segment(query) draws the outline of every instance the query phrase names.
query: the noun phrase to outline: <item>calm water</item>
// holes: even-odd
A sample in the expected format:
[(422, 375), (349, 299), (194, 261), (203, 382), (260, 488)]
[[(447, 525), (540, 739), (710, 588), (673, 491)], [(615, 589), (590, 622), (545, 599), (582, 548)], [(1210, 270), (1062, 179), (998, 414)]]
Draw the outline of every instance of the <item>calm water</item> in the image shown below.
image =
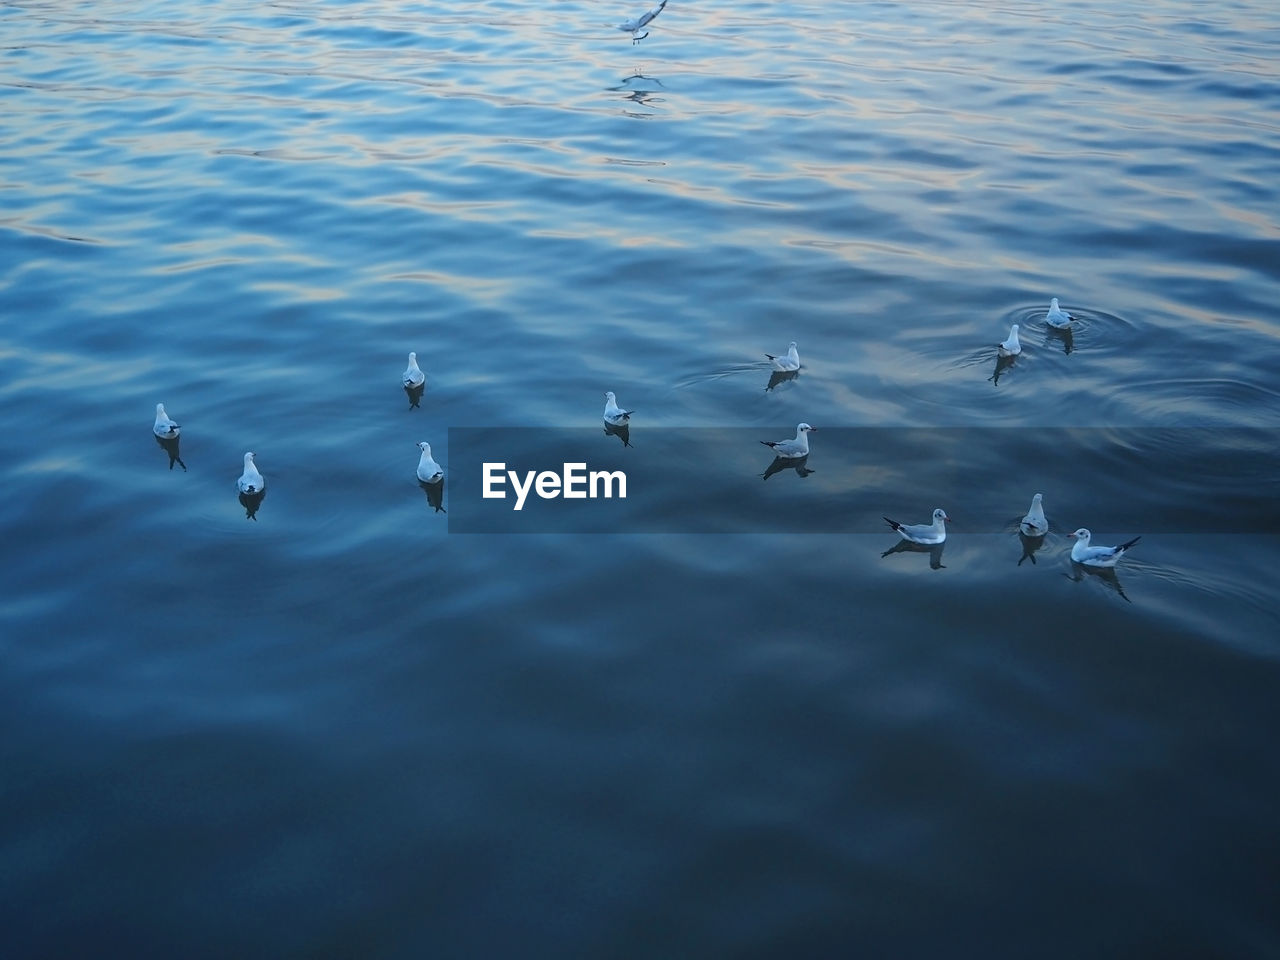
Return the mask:
[[(1277, 722), (1280, 718), (1275, 445), (1255, 438), (1280, 423), (1279, 18), (1273, 3), (880, 3), (672, 2), (639, 46), (611, 27), (643, 3), (129, 2), (0, 4), (0, 550), (0, 921), (7, 956), (374, 957), (1280, 956)], [(520, 427), (512, 458), (536, 458), (540, 430), (582, 430), (598, 444), (589, 455), (653, 480), (617, 528), (484, 536), (450, 529), (468, 491), (450, 485), (439, 513), (413, 480), (420, 439), (457, 475), (449, 438), (465, 427)], [(920, 522), (938, 505), (957, 518), (942, 565), (894, 546), (878, 514)], [(1064, 533), (1084, 524), (1104, 544), (1144, 536), (1110, 579), (1073, 569)], [(790, 436), (801, 419), (818, 426), (807, 476), (766, 471), (764, 440)], [(1054, 529), (1032, 563), (1022, 563), (1015, 522), (1041, 491)], [(234, 487), (244, 450), (255, 450), (269, 492), (250, 521)], [(629, 448), (598, 432), (605, 389), (637, 411)], [(713, 533), (637, 533), (633, 518), (681, 517), (733, 516)], [(158, 400), (184, 427), (174, 469), (149, 432)], [(805, 368), (770, 391), (764, 357), (797, 339)], [(1070, 345), (1043, 324), (1051, 295), (1080, 318)], [(416, 349), (429, 389), (411, 409), (397, 381)], [(996, 378), (994, 346), (1016, 321), (1026, 350)], [(1217, 436), (1220, 450), (1183, 457), (1186, 436)], [(1080, 459), (1048, 440), (1080, 427)]]

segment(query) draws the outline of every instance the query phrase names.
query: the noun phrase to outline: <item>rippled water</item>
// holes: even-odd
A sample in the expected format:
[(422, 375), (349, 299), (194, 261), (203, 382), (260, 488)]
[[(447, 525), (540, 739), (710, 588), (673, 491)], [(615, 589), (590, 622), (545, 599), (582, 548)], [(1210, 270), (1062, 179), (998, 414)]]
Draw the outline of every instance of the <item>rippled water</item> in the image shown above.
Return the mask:
[[(1275, 218), (1280, 170), (1280, 27), (1272, 4), (711, 3), (673, 0), (638, 46), (612, 27), (643, 4), (121, 3), (0, 5), (0, 462), (4, 572), (0, 587), (0, 919), (14, 957), (123, 953), (198, 956), (934, 956), (962, 945), (1000, 956), (1275, 956), (1279, 685), (1275, 445), (1265, 439), (1280, 418), (1280, 237)], [(528, 428), (513, 456), (537, 458), (539, 430), (596, 432), (599, 458), (655, 480), (624, 517), (732, 517), (711, 533), (451, 533), (453, 484), (437, 511), (412, 474), (423, 438), (451, 472), (451, 436), (476, 427)], [(938, 568), (862, 521), (923, 520), (940, 504), (957, 519)], [(1071, 566), (1065, 532), (1084, 524), (1105, 544), (1144, 535), (1113, 577)], [(770, 477), (762, 440), (788, 437), (801, 419), (819, 427), (807, 468)], [(1028, 564), (1014, 528), (1033, 492), (1043, 492), (1054, 531)], [(597, 433), (604, 389), (637, 410), (628, 448)], [(234, 486), (244, 451), (255, 450), (269, 489), (251, 521)], [(158, 450), (148, 428), (159, 400), (183, 426), (180, 468)], [(765, 357), (795, 339), (805, 369), (771, 389)], [(408, 350), (417, 350), (429, 387), (414, 409), (397, 383)], [(1043, 323), (1050, 296), (1080, 318), (1069, 343)], [(1025, 352), (997, 376), (995, 344), (1019, 323)], [(1087, 437), (1079, 461), (1052, 444), (1064, 427)], [(1182, 456), (1189, 427), (1217, 443)], [(910, 442), (935, 434), (937, 457)]]

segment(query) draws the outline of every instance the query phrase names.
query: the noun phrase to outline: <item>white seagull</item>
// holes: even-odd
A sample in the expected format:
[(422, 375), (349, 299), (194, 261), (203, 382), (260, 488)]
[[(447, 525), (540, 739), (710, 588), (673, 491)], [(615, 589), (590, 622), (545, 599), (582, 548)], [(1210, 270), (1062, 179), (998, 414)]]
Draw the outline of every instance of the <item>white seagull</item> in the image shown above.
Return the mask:
[(424, 441), (417, 444), (422, 453), (416, 472), (418, 479), (427, 483), (439, 483), (443, 478), (443, 471), (439, 464), (432, 457), (430, 444)]
[(156, 436), (163, 439), (176, 439), (180, 434), (180, 425), (170, 419), (165, 410), (163, 403), (156, 403), (156, 414), (153, 431)]
[(630, 417), (634, 410), (621, 410), (617, 404), (615, 395), (611, 390), (604, 393), (606, 401), (603, 418), (607, 422), (614, 425), (628, 424)]
[(255, 494), (262, 493), (265, 489), (265, 478), (258, 470), (255, 463), (255, 454), (247, 451), (244, 456), (244, 470), (237, 482), (239, 492), (246, 494)]
[(1085, 528), (1081, 528), (1068, 535), (1078, 541), (1072, 546), (1071, 559), (1075, 562), (1094, 567), (1114, 567), (1123, 554), (1142, 538), (1139, 536), (1118, 546), (1090, 546), (1091, 532)]
[(782, 372), (792, 372), (800, 369), (800, 363), (796, 341), (791, 341), (786, 356), (778, 356), (765, 354), (774, 370)]
[(928, 545), (941, 543), (945, 541), (947, 535), (944, 523), (950, 520), (943, 509), (938, 508), (933, 511), (931, 524), (904, 525), (887, 517), (882, 517), (904, 540), (915, 543)]
[(778, 457), (786, 459), (795, 459), (806, 457), (809, 453), (809, 441), (807, 435), (811, 432), (816, 432), (817, 428), (811, 427), (808, 423), (798, 423), (796, 436), (794, 439), (778, 441), (759, 441), (763, 444), (771, 448)]
[(1030, 508), (1020, 523), (1019, 528), (1021, 533), (1029, 537), (1037, 537), (1045, 535), (1049, 529), (1042, 505), (1042, 494), (1038, 493), (1033, 496)]
[(618, 30), (631, 33), (633, 45), (649, 35), (647, 31), (637, 36), (637, 32), (649, 24), (666, 6), (668, 0), (663, 0), (658, 6), (633, 19), (628, 20), (618, 26)]
[(998, 355), (1004, 357), (1018, 355), (1021, 351), (1018, 335), (1018, 324), (1014, 323), (1011, 327), (1010, 333), (1007, 339), (998, 345)]
[(402, 382), (405, 388), (415, 388), (421, 386), (425, 383), (425, 376), (418, 365), (415, 352), (408, 353), (408, 366), (403, 375)]
[(1060, 329), (1066, 329), (1075, 318), (1060, 308), (1058, 298), (1051, 298), (1051, 303), (1046, 318), (1046, 322), (1051, 326)]

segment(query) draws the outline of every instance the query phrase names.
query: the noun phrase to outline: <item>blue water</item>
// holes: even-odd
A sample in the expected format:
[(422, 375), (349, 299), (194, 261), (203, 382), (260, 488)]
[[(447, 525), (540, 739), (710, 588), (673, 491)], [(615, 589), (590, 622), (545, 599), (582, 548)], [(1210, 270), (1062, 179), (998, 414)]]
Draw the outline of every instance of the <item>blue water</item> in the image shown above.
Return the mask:
[[(1275, 448), (1255, 439), (1280, 424), (1279, 17), (1263, 0), (1234, 3), (720, 3), (673, 0), (638, 46), (612, 27), (644, 4), (45, 2), (0, 5), (0, 641), (0, 920), (6, 956), (371, 957), (1280, 956), (1277, 722), (1280, 718)], [(451, 430), (520, 427), (531, 457), (539, 430), (599, 430), (603, 390), (637, 410), (629, 447), (599, 435), (599, 457), (657, 479), (636, 504), (716, 525), (477, 535), (453, 529), (454, 488), (436, 509), (413, 478), (422, 439), (451, 473)], [(956, 519), (938, 568), (862, 520), (922, 521), (939, 505)], [(1106, 544), (1144, 536), (1111, 577), (1072, 567), (1066, 533), (1081, 525)], [(897, 426), (940, 439), (917, 473), (853, 440)], [(772, 475), (761, 440), (789, 437), (800, 420), (816, 425), (809, 475)], [(1032, 563), (1022, 563), (1016, 520), (1040, 491), (1054, 528)], [(234, 491), (244, 451), (255, 450), (268, 492), (251, 520)], [(1146, 443), (1051, 451), (1061, 428), (1146, 435)], [(184, 426), (174, 468), (149, 432), (157, 401)], [(764, 357), (795, 339), (806, 367), (772, 390)], [(1051, 296), (1080, 318), (1069, 345), (1042, 322)], [(410, 349), (429, 377), (417, 409), (398, 385)], [(1025, 352), (997, 377), (995, 346), (1017, 322)], [(1221, 455), (1180, 456), (1190, 429), (1220, 437)], [(964, 436), (984, 437), (990, 462), (981, 471)]]

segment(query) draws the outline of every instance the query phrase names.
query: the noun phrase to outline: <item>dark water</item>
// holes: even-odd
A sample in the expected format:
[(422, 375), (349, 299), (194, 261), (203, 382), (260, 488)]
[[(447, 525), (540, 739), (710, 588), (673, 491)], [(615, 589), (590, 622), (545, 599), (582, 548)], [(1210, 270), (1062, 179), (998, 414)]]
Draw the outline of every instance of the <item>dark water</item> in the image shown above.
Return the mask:
[[(938, 956), (1280, 956), (1277, 722), (1280, 674), (1274, 429), (1280, 420), (1279, 26), (1273, 4), (671, 3), (639, 46), (610, 27), (644, 4), (124, 3), (0, 5), (0, 537), (0, 922), (7, 956)], [(413, 478), (421, 439), (451, 472), (451, 429), (591, 429), (604, 459), (663, 481), (640, 501), (650, 511), (733, 523), (498, 535), (451, 533), (453, 486), (437, 511)], [(924, 520), (939, 505), (957, 519), (938, 570), (863, 519)], [(1081, 525), (1106, 544), (1144, 535), (1111, 578), (1071, 567), (1065, 533)], [(802, 419), (817, 426), (809, 476), (772, 475), (760, 440), (789, 437)], [(1031, 563), (1022, 563), (1015, 522), (1041, 491), (1054, 529)], [(245, 450), (256, 451), (268, 494), (249, 521), (234, 484)], [(603, 390), (637, 409), (629, 448), (599, 433)], [(180, 468), (157, 447), (149, 428), (158, 401), (183, 425)], [(763, 357), (795, 339), (806, 367), (772, 390)], [(841, 443), (876, 427), (921, 469)], [(416, 349), (429, 385), (415, 410), (397, 382)], [(1143, 440), (1063, 451), (1050, 441), (1065, 430)], [(1069, 344), (1043, 324), (1050, 296), (1080, 318)], [(1026, 349), (998, 378), (994, 346), (1016, 321)], [(944, 437), (932, 458), (902, 437)]]

